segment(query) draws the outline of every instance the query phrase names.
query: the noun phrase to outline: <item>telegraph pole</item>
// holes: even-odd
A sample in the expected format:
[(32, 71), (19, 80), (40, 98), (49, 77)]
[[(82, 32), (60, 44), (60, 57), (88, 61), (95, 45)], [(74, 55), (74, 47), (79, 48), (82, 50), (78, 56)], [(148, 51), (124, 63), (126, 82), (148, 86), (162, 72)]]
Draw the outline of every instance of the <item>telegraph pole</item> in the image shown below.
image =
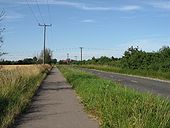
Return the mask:
[(38, 25), (44, 27), (44, 44), (43, 49), (44, 49), (43, 53), (44, 51), (43, 56), (43, 64), (45, 64), (45, 48), (46, 44), (45, 46), (46, 42), (46, 29), (47, 27), (51, 27), (53, 25), (51, 24), (40, 24)]
[(82, 55), (82, 53), (83, 47), (80, 47), (81, 55), (81, 62), (83, 60)]
[(69, 60), (69, 53), (67, 53), (67, 60)]
[(74, 56), (76, 61), (77, 61), (77, 56)]

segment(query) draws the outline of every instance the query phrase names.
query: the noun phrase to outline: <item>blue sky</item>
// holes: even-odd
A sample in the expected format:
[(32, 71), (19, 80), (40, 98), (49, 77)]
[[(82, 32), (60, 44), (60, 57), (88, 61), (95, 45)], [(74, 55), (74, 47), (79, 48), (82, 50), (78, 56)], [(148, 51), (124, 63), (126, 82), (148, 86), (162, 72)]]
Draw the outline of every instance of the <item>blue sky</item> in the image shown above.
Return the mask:
[[(38, 23), (44, 24), (42, 23), (52, 24), (52, 27), (49, 27), (47, 31), (47, 47), (51, 49), (54, 55), (53, 57), (59, 59), (65, 59), (68, 52), (70, 54), (70, 58), (74, 58), (77, 55), (80, 60), (80, 51), (79, 47), (84, 47), (83, 54), (84, 52), (84, 60), (94, 56), (99, 57), (103, 55), (109, 56), (121, 57), (126, 49), (131, 46), (139, 46), (140, 49), (147, 51), (156, 51), (164, 45), (170, 45), (170, 0), (14, 0), (0, 0), (0, 9), (5, 10), (6, 14), (3, 20), (0, 24), (0, 26), (6, 28), (5, 32), (3, 33), (4, 39), (3, 51), (10, 53), (2, 57), (5, 59), (16, 60), (34, 56), (40, 53), (40, 52), (43, 47), (43, 28), (38, 26)], [(37, 2), (40, 7), (38, 9)]]

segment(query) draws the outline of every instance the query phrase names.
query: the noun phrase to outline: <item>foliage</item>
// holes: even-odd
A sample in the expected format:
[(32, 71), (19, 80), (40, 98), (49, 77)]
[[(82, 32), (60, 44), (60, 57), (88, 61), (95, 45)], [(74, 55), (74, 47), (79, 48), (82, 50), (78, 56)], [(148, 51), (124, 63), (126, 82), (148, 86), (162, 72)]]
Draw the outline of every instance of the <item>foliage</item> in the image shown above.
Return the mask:
[[(26, 58), (22, 60), (13, 61), (5, 60), (1, 60), (0, 63), (2, 65), (22, 65), (35, 64), (40, 64), (43, 62), (39, 61), (38, 61), (37, 57), (32, 57), (34, 58)], [(51, 62), (51, 64), (56, 64), (57, 63), (57, 59), (52, 59)]]
[(30, 66), (26, 65), (28, 66), (2, 66), (2, 68), (0, 70), (0, 116), (0, 128), (5, 128), (9, 126), (13, 121), (16, 116), (23, 111), (31, 100), (32, 97), (40, 84), (40, 83), (44, 77), (44, 74), (47, 73), (50, 68), (48, 65), (43, 66), (41, 65)]
[(104, 56), (102, 56), (99, 58), (92, 57), (92, 59), (90, 59), (86, 61), (87, 60), (81, 61), (73, 61), (72, 65), (73, 64), (77, 64), (79, 65), (86, 64), (91, 64), (106, 65), (115, 65), (119, 63), (119, 58), (115, 58), (112, 56), (111, 58)]
[[(45, 63), (47, 64), (51, 64), (52, 60), (52, 51), (50, 49), (46, 48), (45, 51)], [(43, 62), (44, 54), (44, 50), (42, 50), (39, 57), (38, 62), (41, 63)]]
[(57, 64), (57, 59), (52, 59), (51, 62), (53, 64)]
[[(104, 56), (97, 58), (93, 57), (92, 59), (81, 61), (83, 62), (75, 62), (72, 64), (83, 65), (94, 65), (98, 66), (98, 65), (102, 66), (106, 65), (110, 66), (114, 68), (118, 68), (122, 70), (125, 70), (125, 74), (127, 71), (136, 72), (145, 72), (145, 74), (154, 74), (155, 72), (159, 73), (163, 73), (170, 72), (170, 47), (168, 46), (164, 46), (156, 52), (147, 52), (140, 50), (139, 51), (139, 47), (135, 47), (131, 46), (133, 47), (128, 48), (128, 50), (124, 52), (124, 54), (122, 58), (117, 58), (111, 57), (111, 58)], [(140, 73), (139, 74), (140, 76)]]
[(135, 69), (150, 70), (157, 71), (161, 71), (165, 72), (170, 71), (170, 47), (166, 46), (163, 46), (158, 52), (154, 52), (148, 53), (144, 51), (140, 50), (139, 50), (138, 46), (137, 48), (132, 47), (125, 51), (123, 58), (121, 60), (121, 66), (122, 68)]
[(1, 65), (21, 65), (34, 64), (38, 64), (38, 62), (37, 57), (32, 57), (34, 58), (26, 58), (22, 60), (14, 61), (3, 60), (1, 61), (0, 62)]
[(59, 68), (62, 72), (68, 81), (73, 87), (81, 98), (82, 101), (86, 109), (100, 120), (101, 126), (103, 128), (170, 128), (170, 101), (166, 100), (159, 97), (144, 93), (140, 93), (131, 89), (129, 89), (107, 80), (99, 78), (91, 74), (83, 72), (77, 69), (66, 66), (59, 66)]

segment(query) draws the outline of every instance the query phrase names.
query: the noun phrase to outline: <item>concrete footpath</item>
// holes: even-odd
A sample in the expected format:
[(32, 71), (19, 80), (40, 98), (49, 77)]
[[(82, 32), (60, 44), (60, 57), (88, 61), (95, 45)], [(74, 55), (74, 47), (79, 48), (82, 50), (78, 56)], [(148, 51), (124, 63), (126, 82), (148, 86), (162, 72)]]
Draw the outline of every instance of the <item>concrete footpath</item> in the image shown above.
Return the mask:
[(99, 126), (98, 122), (90, 118), (86, 112), (84, 112), (83, 107), (79, 102), (79, 101), (76, 97), (74, 90), (73, 91), (71, 87), (66, 81), (57, 68), (54, 68), (51, 72), (43, 82), (37, 94), (33, 99), (33, 101), (28, 111), (24, 114), (18, 119), (17, 120), (14, 127), (17, 128), (98, 128)]

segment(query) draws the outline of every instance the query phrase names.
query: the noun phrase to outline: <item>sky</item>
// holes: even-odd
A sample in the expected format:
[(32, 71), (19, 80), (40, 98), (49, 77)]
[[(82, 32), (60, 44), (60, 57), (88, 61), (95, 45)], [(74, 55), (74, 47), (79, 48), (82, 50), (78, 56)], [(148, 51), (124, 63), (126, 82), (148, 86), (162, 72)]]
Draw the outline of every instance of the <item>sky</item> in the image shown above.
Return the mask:
[(43, 27), (38, 26), (38, 24), (52, 24), (52, 27), (47, 27), (47, 36), (46, 47), (51, 49), (53, 52), (53, 58), (62, 59), (66, 59), (68, 52), (71, 59), (80, 58), (80, 47), (83, 47), (83, 59), (88, 59), (92, 57), (108, 56), (121, 57), (125, 51), (131, 46), (137, 46), (141, 49), (149, 52), (153, 51), (157, 51), (163, 46), (170, 46), (170, 0), (0, 0), (0, 11), (5, 11), (5, 15), (0, 23), (0, 27), (6, 29), (3, 33), (4, 44), (1, 49), (9, 54), (3, 56), (3, 59), (12, 60), (17, 60), (30, 57), (37, 56), (43, 48)]

